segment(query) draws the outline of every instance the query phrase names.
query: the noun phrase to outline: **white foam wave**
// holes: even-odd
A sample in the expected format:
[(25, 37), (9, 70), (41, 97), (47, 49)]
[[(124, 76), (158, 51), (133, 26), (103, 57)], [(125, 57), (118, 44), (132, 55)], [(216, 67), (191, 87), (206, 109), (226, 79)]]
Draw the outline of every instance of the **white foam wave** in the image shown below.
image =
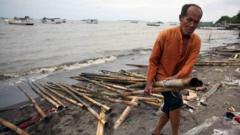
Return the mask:
[(115, 61), (113, 60), (118, 59), (114, 56), (107, 56), (109, 57), (104, 57), (92, 60), (89, 60), (84, 63), (76, 63), (68, 65), (63, 65), (62, 69), (63, 68), (65, 70), (70, 70), (77, 69), (85, 67), (92, 65), (95, 65), (105, 63), (111, 61)]

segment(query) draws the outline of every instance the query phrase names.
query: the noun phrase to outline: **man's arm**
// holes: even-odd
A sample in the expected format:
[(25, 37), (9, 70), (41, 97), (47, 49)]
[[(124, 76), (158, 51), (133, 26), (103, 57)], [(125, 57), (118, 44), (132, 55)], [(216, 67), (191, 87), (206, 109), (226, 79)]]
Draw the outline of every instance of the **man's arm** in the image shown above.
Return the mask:
[(196, 62), (200, 51), (201, 42), (199, 38), (194, 44), (194, 47), (191, 52), (188, 58), (183, 67), (175, 76), (177, 78), (183, 78), (187, 76), (191, 73), (193, 66)]
[(156, 75), (157, 70), (159, 65), (160, 57), (161, 59), (162, 49), (163, 39), (163, 35), (164, 34), (160, 33), (157, 39), (154, 44), (151, 55), (149, 59), (149, 62), (147, 74), (147, 81), (145, 89), (145, 92), (150, 93), (152, 92), (152, 84), (154, 79)]

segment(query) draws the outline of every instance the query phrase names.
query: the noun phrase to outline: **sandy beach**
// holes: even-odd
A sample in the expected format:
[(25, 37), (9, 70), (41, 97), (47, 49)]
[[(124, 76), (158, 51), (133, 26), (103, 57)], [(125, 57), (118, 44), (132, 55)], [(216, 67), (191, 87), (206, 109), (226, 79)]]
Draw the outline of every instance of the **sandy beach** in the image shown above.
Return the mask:
[[(191, 76), (196, 77), (203, 81), (203, 85), (204, 89), (200, 90), (192, 89), (197, 95), (196, 99), (187, 102), (196, 109), (192, 109), (185, 105), (182, 110), (180, 134), (203, 135), (216, 135), (221, 134), (232, 135), (236, 135), (240, 134), (240, 127), (238, 122), (234, 120), (231, 120), (225, 116), (226, 112), (232, 111), (236, 113), (240, 111), (239, 99), (240, 95), (239, 91), (240, 85), (239, 81), (240, 77), (239, 66), (232, 66), (229, 63), (224, 66), (214, 65), (216, 66), (212, 66), (201, 65), (195, 66)], [(98, 120), (87, 110), (63, 101), (68, 107), (56, 112), (53, 106), (41, 98), (37, 98), (37, 102), (48, 116), (48, 120), (38, 120), (39, 118), (33, 106), (29, 102), (25, 102), (12, 106), (7, 107), (1, 110), (0, 114), (2, 118), (14, 122), (21, 121), (28, 121), (32, 118), (37, 119), (35, 123), (25, 129), (29, 134), (42, 135), (58, 134), (61, 135), (92, 135), (96, 134), (98, 124)], [(107, 124), (105, 124), (104, 134), (107, 135), (149, 135), (153, 129), (158, 120), (160, 111), (159, 110), (160, 106), (147, 104), (147, 103), (140, 101), (138, 106), (134, 106), (127, 117), (117, 129), (113, 129), (114, 123), (128, 105), (120, 103), (115, 103), (105, 100), (96, 100), (110, 107), (112, 111), (106, 114), (106, 118)], [(209, 61), (212, 63), (215, 61), (235, 61), (232, 63), (239, 63), (239, 54), (236, 56), (237, 52), (221, 51), (222, 50), (240, 50), (240, 43), (236, 43), (234, 44), (228, 44), (227, 46), (214, 48), (207, 52), (201, 55), (199, 63)], [(204, 105), (199, 104), (201, 97), (211, 89), (216, 83), (221, 83), (221, 86), (206, 100), (206, 104)], [(136, 73), (146, 74), (146, 68), (133, 68), (127, 70)], [(73, 81), (64, 82), (68, 84), (75, 84), (77, 83), (83, 86), (87, 86), (91, 84), (84, 82)], [(172, 134), (169, 122), (163, 130), (163, 134)], [(2, 127), (0, 134), (6, 135), (15, 134), (13, 131), (8, 131)], [(99, 107), (89, 103), (92, 108), (99, 114), (101, 109)], [(47, 83), (46, 79), (44, 80), (39, 80), (35, 83)], [(99, 88), (91, 85), (92, 88), (97, 89)], [(72, 74), (70, 76), (75, 76), (79, 74)], [(229, 108), (233, 108), (233, 110), (229, 110)], [(20, 122), (17, 124), (21, 126)]]

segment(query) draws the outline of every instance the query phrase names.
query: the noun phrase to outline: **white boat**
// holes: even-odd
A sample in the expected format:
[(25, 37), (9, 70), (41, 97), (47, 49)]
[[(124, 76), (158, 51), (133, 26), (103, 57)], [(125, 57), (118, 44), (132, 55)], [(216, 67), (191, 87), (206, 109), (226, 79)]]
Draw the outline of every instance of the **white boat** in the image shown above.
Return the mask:
[(54, 18), (49, 18), (45, 17), (41, 19), (41, 22), (47, 24), (59, 24), (67, 22), (66, 21), (66, 19)]
[(158, 22), (150, 22), (145, 25), (149, 26), (160, 26), (160, 23)]
[(98, 24), (98, 20), (96, 19), (88, 19), (87, 18), (86, 23), (91, 24)]
[(15, 17), (12, 19), (8, 20), (8, 24), (21, 25), (34, 25), (34, 24), (31, 18), (30, 20), (30, 17), (26, 16), (23, 18), (19, 18)]

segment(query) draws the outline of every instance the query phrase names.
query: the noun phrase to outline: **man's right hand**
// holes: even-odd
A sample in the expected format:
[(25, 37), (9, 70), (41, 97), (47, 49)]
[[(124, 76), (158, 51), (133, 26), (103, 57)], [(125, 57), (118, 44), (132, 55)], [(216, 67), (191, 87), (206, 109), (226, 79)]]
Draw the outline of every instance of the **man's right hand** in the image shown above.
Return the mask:
[(144, 88), (144, 93), (148, 94), (148, 95), (152, 94), (153, 88), (152, 83), (147, 83), (145, 89)]

